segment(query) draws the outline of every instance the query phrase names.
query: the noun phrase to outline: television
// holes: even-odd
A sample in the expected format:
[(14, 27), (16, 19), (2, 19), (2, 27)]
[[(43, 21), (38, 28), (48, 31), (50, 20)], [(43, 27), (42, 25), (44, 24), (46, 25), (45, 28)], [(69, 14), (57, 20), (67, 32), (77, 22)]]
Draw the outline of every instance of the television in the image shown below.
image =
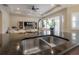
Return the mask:
[(24, 26), (33, 26), (33, 22), (24, 22)]

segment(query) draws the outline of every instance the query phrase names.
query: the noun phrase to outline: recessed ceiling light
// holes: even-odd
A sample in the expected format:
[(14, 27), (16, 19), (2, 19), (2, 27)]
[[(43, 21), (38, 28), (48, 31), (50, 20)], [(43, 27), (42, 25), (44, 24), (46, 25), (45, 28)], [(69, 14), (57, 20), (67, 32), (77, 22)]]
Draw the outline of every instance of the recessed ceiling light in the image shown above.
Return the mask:
[(20, 8), (17, 8), (17, 10), (20, 10)]

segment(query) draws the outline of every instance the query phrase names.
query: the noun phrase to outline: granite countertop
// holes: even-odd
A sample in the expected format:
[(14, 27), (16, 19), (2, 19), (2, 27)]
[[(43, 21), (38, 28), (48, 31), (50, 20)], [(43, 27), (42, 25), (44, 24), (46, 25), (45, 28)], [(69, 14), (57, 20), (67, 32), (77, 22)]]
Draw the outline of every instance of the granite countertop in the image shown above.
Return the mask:
[[(17, 47), (20, 48), (18, 46), (20, 41), (27, 40), (25, 39), (30, 39), (38, 37), (42, 37), (42, 36), (46, 37), (49, 36), (53, 36), (48, 33), (39, 32), (41, 33), (37, 34), (39, 33), (31, 33), (19, 34), (21, 33), (15, 34), (16, 33), (10, 34), (0, 34), (0, 54), (20, 54), (23, 52), (21, 51), (18, 53), (16, 53), (17, 49)], [(79, 35), (78, 37), (79, 33), (77, 32), (70, 33), (64, 32), (62, 33), (61, 31), (59, 34), (55, 34), (53, 35), (55, 40), (54, 39), (56, 45), (58, 42), (63, 42), (64, 40), (58, 40), (58, 37), (60, 39), (68, 39), (70, 43), (68, 44), (74, 44), (72, 45), (79, 43), (79, 42), (78, 38), (79, 40)], [(56, 37), (57, 37), (57, 38), (56, 39)], [(66, 41), (67, 40), (65, 40), (65, 41)]]

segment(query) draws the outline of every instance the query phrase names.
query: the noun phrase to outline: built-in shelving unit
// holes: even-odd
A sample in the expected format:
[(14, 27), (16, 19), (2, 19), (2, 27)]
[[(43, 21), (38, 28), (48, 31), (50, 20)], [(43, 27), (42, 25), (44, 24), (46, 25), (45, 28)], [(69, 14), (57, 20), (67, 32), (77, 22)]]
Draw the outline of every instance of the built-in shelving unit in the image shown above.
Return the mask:
[(31, 22), (23, 21), (19, 21), (18, 25), (19, 27), (19, 29), (37, 29), (37, 23), (35, 22)]

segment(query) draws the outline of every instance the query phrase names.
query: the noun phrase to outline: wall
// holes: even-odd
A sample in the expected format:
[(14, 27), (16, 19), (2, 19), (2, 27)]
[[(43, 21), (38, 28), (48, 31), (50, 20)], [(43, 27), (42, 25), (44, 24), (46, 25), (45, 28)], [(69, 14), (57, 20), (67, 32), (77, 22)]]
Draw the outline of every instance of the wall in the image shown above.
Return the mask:
[[(8, 29), (9, 23), (9, 14), (6, 8), (3, 8), (5, 7), (0, 6), (0, 12), (1, 10), (0, 17), (0, 32), (1, 34), (5, 34)], [(3, 35), (0, 37), (0, 43), (2, 47), (7, 44), (9, 40), (9, 36)]]
[(2, 33), (2, 14), (0, 10), (0, 33)]
[(67, 8), (67, 23), (68, 31), (73, 32), (71, 31), (78, 31), (76, 29), (74, 30), (71, 28), (72, 20), (72, 16), (71, 18), (72, 14), (72, 13), (79, 12), (79, 5), (74, 5), (74, 6)]
[(77, 30), (72, 30), (71, 25), (72, 27), (71, 23), (72, 25), (72, 16), (71, 18), (72, 14), (72, 13), (79, 12), (79, 5), (73, 5), (73, 6), (65, 8), (63, 11), (60, 11), (56, 13), (55, 14), (55, 15), (60, 13), (61, 14), (63, 12), (64, 18), (64, 28), (63, 26), (64, 32), (70, 32), (75, 31)]
[(11, 14), (10, 17), (10, 22), (9, 27), (16, 26), (18, 26), (18, 22), (21, 21), (25, 21), (34, 22), (38, 22), (39, 18), (35, 17), (31, 17), (19, 15)]
[(6, 33), (8, 29), (9, 25), (9, 14), (6, 10), (2, 10), (2, 33)]
[(2, 14), (2, 22), (1, 20), (2, 26), (2, 33), (6, 33), (8, 29), (9, 25), (9, 15), (8, 8), (1, 6), (0, 5), (0, 9)]

